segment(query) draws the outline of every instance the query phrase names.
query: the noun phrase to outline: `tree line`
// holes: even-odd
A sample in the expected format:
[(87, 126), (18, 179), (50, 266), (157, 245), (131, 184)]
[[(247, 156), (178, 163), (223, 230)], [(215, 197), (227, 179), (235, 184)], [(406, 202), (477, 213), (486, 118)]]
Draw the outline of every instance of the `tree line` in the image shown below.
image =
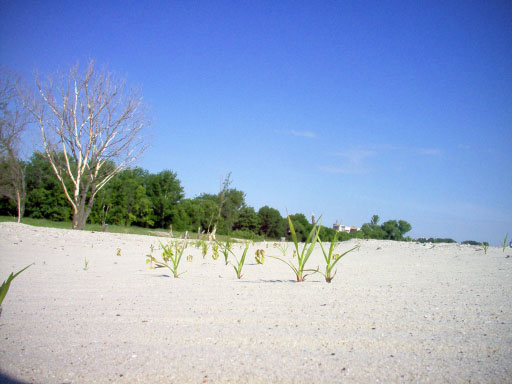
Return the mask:
[[(246, 203), (246, 194), (242, 191), (231, 187), (231, 174), (224, 180), (221, 190), (216, 194), (203, 193), (193, 198), (185, 198), (183, 186), (176, 173), (170, 170), (152, 173), (141, 168), (128, 168), (115, 174), (97, 194), (88, 219), (88, 223), (161, 228), (167, 230), (212, 233), (215, 228), (216, 233), (257, 240), (264, 238), (271, 239), (290, 238), (288, 220), (275, 208), (264, 206), (257, 210)], [(35, 218), (42, 218), (57, 221), (72, 221), (73, 210), (58, 179), (44, 153), (34, 152), (28, 161), (20, 161), (20, 167), (24, 169), (26, 189), (25, 216)], [(370, 223), (363, 225), (362, 230), (350, 233), (342, 232), (338, 237), (341, 241), (353, 238), (370, 238), (404, 240), (403, 235), (411, 229), (411, 225), (402, 220), (393, 220), (385, 222), (382, 226), (377, 225), (375, 219)], [(305, 240), (313, 225), (302, 212), (290, 215), (299, 240)], [(15, 201), (4, 194), (0, 201), (0, 216), (15, 216), (17, 212)], [(335, 230), (324, 225), (321, 230), (322, 240), (329, 241), (334, 237)], [(0, 168), (5, 165), (6, 160), (0, 157)], [(64, 180), (68, 184), (72, 184), (71, 180)]]

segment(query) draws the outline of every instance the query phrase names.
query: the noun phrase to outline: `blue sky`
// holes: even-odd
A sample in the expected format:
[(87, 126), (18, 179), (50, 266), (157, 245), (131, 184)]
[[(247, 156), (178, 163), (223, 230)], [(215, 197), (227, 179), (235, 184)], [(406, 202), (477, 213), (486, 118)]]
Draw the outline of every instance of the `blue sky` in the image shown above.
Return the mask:
[(403, 219), (413, 224), (411, 235), (483, 240), (496, 244), (512, 229), (512, 174), (512, 1), (416, 1), (412, 2), (274, 1), (86, 1), (0, 1), (0, 63), (32, 79), (33, 72), (50, 73), (93, 58), (140, 88), (152, 115), (152, 146), (138, 165), (155, 173), (167, 168), (177, 172), (188, 198), (203, 192), (217, 193), (220, 179), (231, 171), (234, 187), (247, 193), (247, 203), (257, 209), (266, 204), (282, 211), (322, 214), (326, 226), (338, 220), (347, 225), (360, 225), (378, 213), (382, 220)]

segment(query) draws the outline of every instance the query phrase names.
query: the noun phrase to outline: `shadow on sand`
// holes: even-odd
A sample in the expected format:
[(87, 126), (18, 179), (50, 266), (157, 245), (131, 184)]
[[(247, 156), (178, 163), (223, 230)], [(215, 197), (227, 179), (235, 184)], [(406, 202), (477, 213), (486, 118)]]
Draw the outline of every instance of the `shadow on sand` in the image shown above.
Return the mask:
[(10, 376), (0, 371), (0, 383), (5, 384), (27, 384), (36, 383), (34, 382), (30, 382), (21, 381)]

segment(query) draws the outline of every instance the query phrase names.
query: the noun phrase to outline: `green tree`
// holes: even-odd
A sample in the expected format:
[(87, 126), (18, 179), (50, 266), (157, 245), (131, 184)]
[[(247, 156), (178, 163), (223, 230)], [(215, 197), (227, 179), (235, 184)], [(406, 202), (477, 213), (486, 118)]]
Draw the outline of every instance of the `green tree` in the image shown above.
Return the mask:
[(399, 220), (398, 222), (398, 226), (400, 233), (402, 237), (413, 228), (412, 227), (408, 222), (403, 220)]
[(363, 234), (364, 238), (371, 239), (386, 239), (387, 237), (387, 233), (379, 226), (375, 224), (367, 223), (366, 223), (361, 227), (361, 231)]
[[(146, 205), (151, 205), (150, 201), (146, 200), (139, 204), (138, 200), (143, 197), (147, 198), (145, 194), (145, 181), (148, 176), (148, 172), (140, 168), (133, 168), (124, 170), (115, 175), (98, 198), (102, 205), (101, 210), (106, 211), (106, 223), (121, 225), (128, 225), (139, 223), (145, 223), (142, 225), (148, 225), (150, 220), (140, 218), (136, 215), (146, 212)], [(143, 187), (144, 194), (142, 194), (142, 190), (137, 187)]]
[(259, 233), (267, 237), (272, 238), (279, 238), (284, 234), (284, 230), (283, 219), (280, 213), (277, 209), (271, 208), (267, 206), (259, 208), (258, 214), (260, 225)]
[(257, 234), (260, 226), (259, 217), (254, 208), (245, 206), (241, 208), (238, 212), (237, 217), (233, 225), (233, 230), (251, 231)]
[(153, 220), (156, 226), (160, 228), (167, 228), (174, 221), (173, 217), (177, 214), (176, 207), (178, 203), (184, 196), (182, 187), (177, 177), (177, 174), (169, 170), (165, 170), (156, 174), (150, 174), (147, 178), (147, 194), (151, 202), (153, 210)]
[(26, 212), (26, 216), (36, 218), (44, 218), (56, 221), (66, 221), (71, 219), (72, 212), (66, 197), (57, 178), (51, 169), (51, 167), (44, 154), (38, 152), (34, 152), (28, 162), (26, 167), (25, 174), (27, 193)]
[(386, 238), (392, 240), (400, 240), (402, 239), (402, 235), (398, 222), (395, 220), (389, 220), (382, 224), (381, 229), (386, 232), (387, 236)]

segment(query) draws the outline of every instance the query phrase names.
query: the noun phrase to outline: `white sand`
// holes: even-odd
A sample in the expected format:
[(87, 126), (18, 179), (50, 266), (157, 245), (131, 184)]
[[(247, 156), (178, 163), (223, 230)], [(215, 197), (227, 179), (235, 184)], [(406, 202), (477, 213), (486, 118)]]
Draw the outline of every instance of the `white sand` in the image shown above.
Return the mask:
[[(214, 262), (209, 255), (204, 261), (198, 248), (187, 249), (186, 253), (195, 256), (192, 263), (182, 262), (182, 270), (188, 271), (176, 280), (166, 270), (147, 270), (144, 256), (158, 240), (152, 237), (39, 228), (11, 223), (0, 223), (0, 279), (33, 262), (37, 263), (15, 279), (4, 302), (0, 325), (0, 371), (10, 378), (29, 383), (235, 383), (272, 383), (463, 382), (495, 383), (512, 381), (512, 260), (510, 249), (490, 248), (485, 255), (481, 247), (454, 245), (426, 245), (385, 241), (361, 241), (360, 251), (349, 254), (339, 263), (337, 277), (328, 285), (318, 273), (303, 283), (296, 283), (291, 269), (277, 260), (267, 258), (264, 265), (254, 263), (255, 246), (250, 249), (242, 280), (237, 280), (232, 267), (224, 265), (222, 257)], [(324, 266), (320, 251), (315, 251), (309, 266)], [(340, 250), (348, 249), (355, 241), (341, 244)], [(85, 256), (89, 261), (89, 270), (83, 271)], [(279, 254), (270, 244), (267, 253)], [(116, 256), (116, 248), (121, 248), (122, 257)]]

